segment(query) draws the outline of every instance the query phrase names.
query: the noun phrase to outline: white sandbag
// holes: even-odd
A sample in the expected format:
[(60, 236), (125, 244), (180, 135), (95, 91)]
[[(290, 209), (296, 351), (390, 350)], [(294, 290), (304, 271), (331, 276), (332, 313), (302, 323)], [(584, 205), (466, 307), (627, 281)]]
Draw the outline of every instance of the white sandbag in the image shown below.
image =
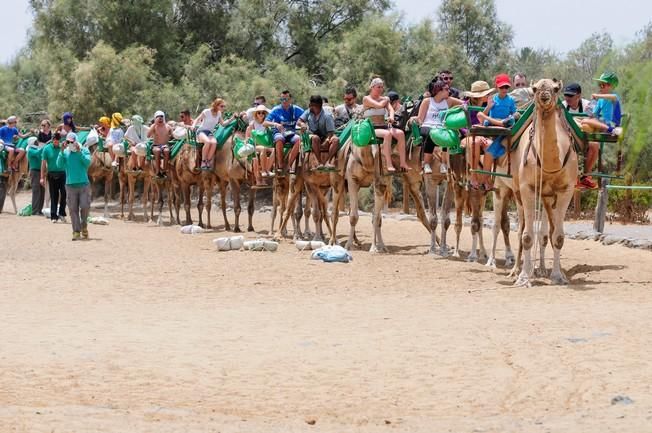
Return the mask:
[(87, 222), (92, 224), (103, 225), (108, 225), (109, 223), (108, 219), (105, 218), (101, 216), (98, 216), (94, 217), (88, 217)]
[(248, 142), (246, 142), (238, 149), (237, 154), (238, 159), (245, 159), (255, 152), (255, 146)]
[(147, 144), (144, 142), (140, 143), (137, 143), (134, 147), (134, 152), (135, 152), (137, 156), (144, 157), (147, 155)]
[(199, 234), (204, 232), (204, 229), (197, 225), (192, 224), (194, 225), (187, 225), (180, 228), (180, 232), (183, 234)]
[(223, 237), (214, 239), (213, 242), (217, 247), (218, 251), (222, 251), (239, 250), (242, 248), (244, 241), (244, 236), (233, 236), (231, 237)]
[(245, 241), (243, 245), (245, 249), (252, 251), (268, 251), (275, 252), (278, 248), (278, 242), (273, 241), (269, 241), (261, 239), (259, 239), (252, 241)]
[(315, 250), (323, 247), (327, 244), (321, 241), (309, 241), (297, 240), (295, 243), (296, 248), (301, 251), (306, 250)]
[(99, 136), (97, 132), (93, 127), (89, 132), (85, 142), (85, 146), (88, 147), (98, 143), (99, 139)]
[(173, 130), (172, 134), (174, 138), (178, 140), (186, 138), (187, 134), (187, 129), (182, 126), (178, 126)]
[(49, 208), (44, 208), (42, 211), (43, 215), (46, 219), (50, 219), (51, 215), (51, 209)]
[(350, 253), (344, 248), (338, 245), (334, 245), (332, 246), (328, 245), (313, 251), (311, 255), (311, 259), (317, 260), (321, 260), (325, 262), (341, 262), (348, 263), (353, 259)]
[(124, 157), (126, 156), (125, 147), (124, 143), (116, 143), (118, 144), (113, 144), (112, 149), (115, 155), (119, 157)]

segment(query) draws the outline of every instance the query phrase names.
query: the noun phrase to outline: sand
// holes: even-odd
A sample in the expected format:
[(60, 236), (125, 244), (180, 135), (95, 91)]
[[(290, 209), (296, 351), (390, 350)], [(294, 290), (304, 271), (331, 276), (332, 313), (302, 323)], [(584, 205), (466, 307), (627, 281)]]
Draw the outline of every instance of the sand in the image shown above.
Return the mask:
[[(112, 220), (108, 226), (90, 226), (91, 241), (70, 242), (70, 225), (50, 224), (40, 217), (20, 218), (8, 213), (0, 214), (0, 258), (5, 265), (0, 308), (0, 432), (512, 432), (652, 432), (652, 252), (569, 239), (563, 249), (563, 267), (572, 283), (566, 287), (552, 286), (543, 278), (531, 289), (513, 288), (504, 268), (493, 272), (481, 264), (427, 256), (428, 234), (417, 222), (388, 219), (383, 223), (384, 238), (392, 253), (380, 256), (354, 249), (352, 264), (328, 264), (309, 260), (309, 252), (298, 252), (288, 240), (275, 252), (216, 252), (211, 240), (225, 232), (184, 235), (177, 228)], [(369, 248), (371, 218), (364, 216), (359, 223), (361, 240)], [(269, 214), (256, 215), (255, 227), (265, 234), (269, 227)], [(468, 251), (471, 241), (466, 226), (461, 249)], [(342, 219), (338, 233), (346, 233), (349, 221)]]

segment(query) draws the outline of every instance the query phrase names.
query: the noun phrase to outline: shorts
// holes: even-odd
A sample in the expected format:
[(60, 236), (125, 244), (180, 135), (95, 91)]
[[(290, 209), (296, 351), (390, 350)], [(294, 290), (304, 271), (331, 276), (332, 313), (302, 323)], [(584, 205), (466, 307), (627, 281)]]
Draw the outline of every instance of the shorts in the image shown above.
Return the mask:
[(279, 141), (281, 141), (286, 145), (292, 144), (296, 144), (301, 141), (300, 140), (300, 136), (296, 134), (294, 134), (287, 136), (281, 133), (275, 133), (273, 139), (275, 143)]
[(169, 146), (166, 144), (155, 144), (152, 146), (152, 150), (156, 148), (157, 148), (164, 152), (165, 151), (169, 151)]
[(209, 138), (213, 137), (213, 132), (209, 130), (200, 130), (197, 135), (203, 134), (207, 136)]
[[(9, 149), (16, 150), (16, 144), (11, 143), (4, 143), (4, 147), (5, 149)], [(20, 150), (22, 149), (17, 149)]]
[(437, 146), (432, 140), (429, 133), (431, 128), (429, 127), (421, 127), (419, 131), (421, 136), (423, 140), (423, 149), (424, 153), (428, 154), (432, 154)]
[(506, 154), (506, 149), (502, 143), (505, 136), (498, 136), (500, 137), (495, 137), (492, 143), (484, 152), (491, 154), (494, 160), (498, 159)]

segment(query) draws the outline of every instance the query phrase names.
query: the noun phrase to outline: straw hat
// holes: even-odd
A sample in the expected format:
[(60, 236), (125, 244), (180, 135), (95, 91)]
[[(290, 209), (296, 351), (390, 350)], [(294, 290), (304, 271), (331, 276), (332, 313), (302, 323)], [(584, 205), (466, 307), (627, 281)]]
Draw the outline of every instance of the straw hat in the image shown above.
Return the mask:
[(469, 98), (481, 98), (488, 95), (492, 93), (495, 89), (489, 86), (489, 84), (485, 81), (476, 81), (472, 83), (470, 91), (465, 92), (465, 96)]
[(264, 111), (268, 113), (270, 113), (271, 110), (264, 105), (262, 104), (255, 106), (253, 110), (254, 114), (256, 112)]

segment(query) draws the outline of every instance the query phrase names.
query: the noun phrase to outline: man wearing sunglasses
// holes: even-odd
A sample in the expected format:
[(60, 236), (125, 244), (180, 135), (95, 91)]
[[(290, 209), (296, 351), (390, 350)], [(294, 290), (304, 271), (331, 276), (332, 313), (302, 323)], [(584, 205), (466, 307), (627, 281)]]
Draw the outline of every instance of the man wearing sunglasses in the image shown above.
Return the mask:
[(293, 165), (299, 153), (300, 140), (300, 136), (296, 134), (296, 123), (305, 110), (297, 106), (292, 103), (292, 96), (289, 90), (284, 90), (280, 96), (280, 104), (275, 106), (267, 117), (267, 121), (272, 123), (273, 128), (277, 167), (277, 173), (282, 174), (285, 170), (283, 152), (285, 145), (292, 145), (288, 158), (288, 167), (290, 167), (290, 175), (294, 172)]
[[(587, 100), (582, 97), (582, 91), (581, 86), (577, 83), (571, 83), (565, 87), (563, 91), (564, 99), (562, 103), (566, 110), (570, 113), (585, 114), (592, 117), (592, 104)], [(599, 144), (596, 142), (589, 142), (586, 151), (584, 166), (584, 173), (591, 173), (599, 155)], [(582, 175), (578, 181), (576, 187), (580, 188), (595, 189), (598, 185), (590, 176)]]
[(263, 107), (266, 103), (266, 97), (263, 95), (259, 95), (255, 97), (251, 107), (250, 108), (246, 110), (247, 122), (250, 123), (255, 119), (254, 113), (256, 112), (258, 106), (263, 105)]
[[(334, 120), (331, 114), (323, 109), (323, 98), (319, 95), (314, 95), (310, 97), (309, 110), (304, 111), (298, 121), (298, 125), (302, 130), (306, 129), (309, 130), (313, 154), (318, 161), (318, 169), (326, 168), (331, 169), (334, 167), (330, 162), (337, 152), (339, 143), (338, 138), (334, 135), (335, 127)], [(322, 144), (328, 147), (328, 156), (324, 162), (321, 153)]]
[(451, 71), (447, 70), (443, 70), (438, 73), (438, 79), (445, 82), (449, 87), (449, 95), (455, 98), (460, 99), (460, 92), (458, 88), (453, 87), (453, 83), (454, 77)]
[(356, 114), (362, 112), (362, 106), (357, 103), (357, 91), (355, 87), (347, 87), (344, 91), (343, 103), (335, 107), (334, 112), (334, 122), (336, 129), (343, 128), (350, 120), (354, 118)]
[(74, 242), (82, 238), (87, 239), (89, 235), (87, 227), (87, 219), (89, 214), (91, 198), (90, 184), (87, 172), (91, 162), (91, 156), (89, 151), (85, 146), (81, 146), (77, 140), (77, 136), (73, 131), (67, 134), (62, 151), (58, 154), (57, 163), (65, 169), (67, 203), (70, 214), (73, 232), (72, 239)]

